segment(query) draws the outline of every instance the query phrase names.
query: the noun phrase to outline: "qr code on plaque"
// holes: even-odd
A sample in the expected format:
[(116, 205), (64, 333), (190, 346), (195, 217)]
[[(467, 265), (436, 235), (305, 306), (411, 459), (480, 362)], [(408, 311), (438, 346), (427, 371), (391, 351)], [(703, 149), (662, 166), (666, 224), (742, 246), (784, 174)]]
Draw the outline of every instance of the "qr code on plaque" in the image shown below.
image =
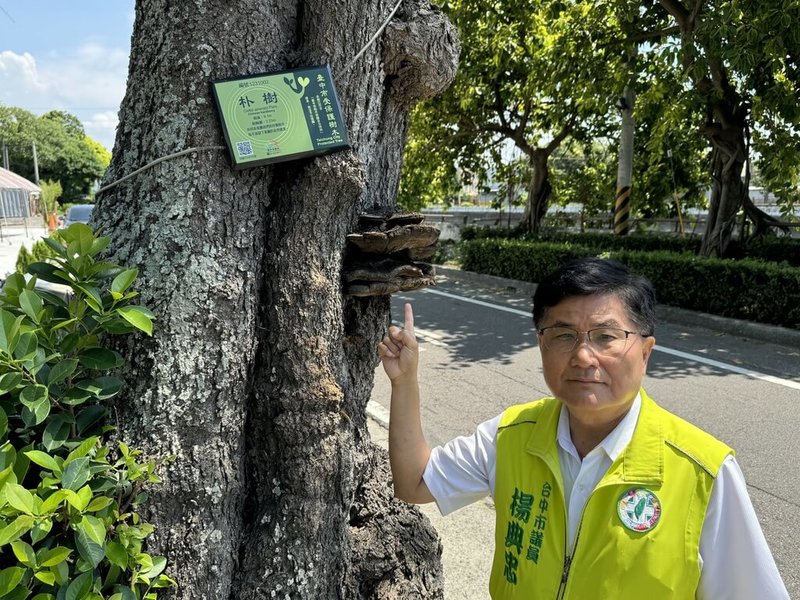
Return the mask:
[(254, 153), (252, 146), (251, 141), (241, 141), (236, 143), (237, 151), (240, 157), (252, 155)]

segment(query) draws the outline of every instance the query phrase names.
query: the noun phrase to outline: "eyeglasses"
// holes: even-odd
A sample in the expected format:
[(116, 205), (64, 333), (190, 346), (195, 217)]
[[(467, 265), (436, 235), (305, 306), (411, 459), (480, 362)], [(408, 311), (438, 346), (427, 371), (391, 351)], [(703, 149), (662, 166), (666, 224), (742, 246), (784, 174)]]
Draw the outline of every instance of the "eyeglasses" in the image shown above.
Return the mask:
[(550, 326), (538, 330), (543, 347), (554, 352), (568, 353), (573, 351), (577, 346), (582, 334), (586, 334), (590, 346), (596, 353), (611, 356), (620, 355), (625, 352), (629, 335), (640, 335), (644, 337), (649, 337), (644, 334), (625, 330), (620, 328), (596, 328), (585, 331), (579, 331), (565, 326)]

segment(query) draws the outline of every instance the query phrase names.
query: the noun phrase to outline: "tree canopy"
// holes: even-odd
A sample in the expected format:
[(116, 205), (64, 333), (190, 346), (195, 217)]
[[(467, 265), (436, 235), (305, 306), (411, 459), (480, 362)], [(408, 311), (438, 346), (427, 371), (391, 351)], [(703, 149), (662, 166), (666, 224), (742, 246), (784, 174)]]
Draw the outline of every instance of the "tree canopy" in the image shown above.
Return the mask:
[[(411, 197), (419, 193), (421, 181), (432, 180), (443, 189), (451, 188), (456, 169), (444, 166), (455, 163), (462, 174), (483, 183), (504, 164), (503, 149), (511, 143), (526, 156), (532, 176), (527, 183), (530, 224), (535, 229), (546, 210), (551, 186), (548, 177), (548, 160), (565, 139), (586, 140), (608, 133), (616, 90), (620, 86), (622, 57), (615, 50), (597, 43), (602, 29), (614, 26), (600, 6), (576, 3), (532, 2), (517, 4), (494, 0), (471, 2), (451, 0), (443, 3), (443, 8), (458, 27), (463, 40), (461, 63), (455, 83), (443, 96), (427, 103), (415, 112), (401, 198), (407, 204), (414, 203)], [(582, 60), (591, 54), (593, 60)]]
[[(530, 192), (540, 194), (538, 209), (545, 210), (549, 193), (546, 155), (553, 156), (560, 140), (571, 139), (582, 143), (565, 151), (572, 157), (615, 145), (617, 117), (613, 105), (627, 84), (637, 92), (633, 208), (641, 216), (676, 214), (678, 204), (706, 204), (706, 190), (710, 190), (709, 220), (702, 252), (723, 255), (737, 215), (742, 207), (758, 232), (780, 224), (759, 211), (748, 198), (747, 185), (753, 166), (758, 168), (760, 182), (778, 199), (787, 218), (800, 196), (800, 62), (800, 4), (783, 2), (662, 0), (654, 3), (600, 2), (594, 0), (510, 2), (506, 0), (483, 0), (469, 3), (451, 0), (443, 4), (465, 40), (461, 66), (456, 83), (444, 96), (424, 104), (414, 115), (400, 195), (407, 205), (457, 190), (456, 174), (484, 181), (503, 172), (500, 144), (507, 139), (528, 156), (539, 156), (538, 165), (529, 160)], [(597, 159), (613, 161), (614, 152), (606, 151), (595, 154), (585, 168), (569, 170), (574, 177), (611, 177), (612, 168), (597, 169)], [(614, 189), (612, 180), (577, 182), (585, 190)], [(586, 195), (556, 183), (562, 201)], [(613, 204), (613, 193), (597, 203)]]
[(757, 155), (763, 183), (776, 194), (788, 213), (798, 196), (798, 173), (800, 169), (800, 91), (798, 80), (800, 65), (800, 30), (796, 25), (800, 16), (800, 5), (777, 0), (761, 2), (749, 0), (730, 2), (720, 0), (685, 2), (677, 0), (661, 0), (655, 4), (641, 4), (642, 26), (633, 21), (634, 37), (650, 39), (654, 52), (673, 64), (690, 96), (697, 115), (701, 117), (699, 132), (707, 141), (712, 151), (709, 170), (711, 185), (709, 212), (701, 253), (708, 255), (723, 255), (729, 242), (738, 212), (742, 207), (758, 233), (778, 223), (753, 206), (748, 194), (751, 160)]
[(74, 115), (61, 111), (51, 111), (39, 116), (20, 108), (0, 106), (0, 139), (8, 148), (10, 169), (33, 182), (35, 175), (32, 143), (36, 144), (39, 180), (59, 181), (62, 187), (61, 202), (78, 202), (90, 194), (92, 186), (104, 173), (110, 161), (110, 155), (100, 143), (86, 136), (82, 123)]

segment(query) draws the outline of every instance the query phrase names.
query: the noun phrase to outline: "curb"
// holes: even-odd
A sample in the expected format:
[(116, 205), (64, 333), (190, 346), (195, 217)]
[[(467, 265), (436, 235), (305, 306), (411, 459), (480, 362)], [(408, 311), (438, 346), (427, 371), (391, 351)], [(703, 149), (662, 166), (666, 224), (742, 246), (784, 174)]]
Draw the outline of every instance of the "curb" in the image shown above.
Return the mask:
[[(800, 349), (800, 331), (778, 326), (747, 321), (699, 312), (666, 305), (658, 304), (656, 308), (659, 319), (667, 321), (701, 327), (736, 336), (749, 338), (765, 342), (778, 344)], [(443, 275), (472, 283), (480, 283), (507, 288), (514, 288), (532, 296), (538, 284), (460, 270), (455, 267), (435, 265), (437, 275)]]
[(372, 400), (369, 400), (366, 407), (366, 413), (372, 420), (385, 429), (389, 429), (389, 411), (380, 404)]
[(791, 347), (800, 349), (800, 331), (782, 327), (730, 318), (664, 305), (657, 305), (657, 313), (660, 319), (675, 322), (711, 329), (723, 333)]
[(466, 282), (488, 284), (504, 288), (512, 288), (520, 291), (532, 297), (537, 287), (536, 283), (528, 282), (462, 270), (456, 267), (446, 266), (435, 264), (436, 275), (445, 275), (449, 277), (454, 277)]

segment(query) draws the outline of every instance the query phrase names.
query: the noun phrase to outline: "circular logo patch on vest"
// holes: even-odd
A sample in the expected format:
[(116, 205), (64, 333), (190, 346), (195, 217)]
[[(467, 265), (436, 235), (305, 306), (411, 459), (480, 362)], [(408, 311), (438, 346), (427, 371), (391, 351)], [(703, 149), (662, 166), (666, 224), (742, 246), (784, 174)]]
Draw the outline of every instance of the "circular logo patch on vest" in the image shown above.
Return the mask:
[(620, 520), (628, 529), (638, 532), (645, 532), (654, 528), (660, 519), (662, 511), (661, 503), (655, 494), (649, 490), (642, 488), (632, 488), (625, 492), (619, 500), (617, 508)]

